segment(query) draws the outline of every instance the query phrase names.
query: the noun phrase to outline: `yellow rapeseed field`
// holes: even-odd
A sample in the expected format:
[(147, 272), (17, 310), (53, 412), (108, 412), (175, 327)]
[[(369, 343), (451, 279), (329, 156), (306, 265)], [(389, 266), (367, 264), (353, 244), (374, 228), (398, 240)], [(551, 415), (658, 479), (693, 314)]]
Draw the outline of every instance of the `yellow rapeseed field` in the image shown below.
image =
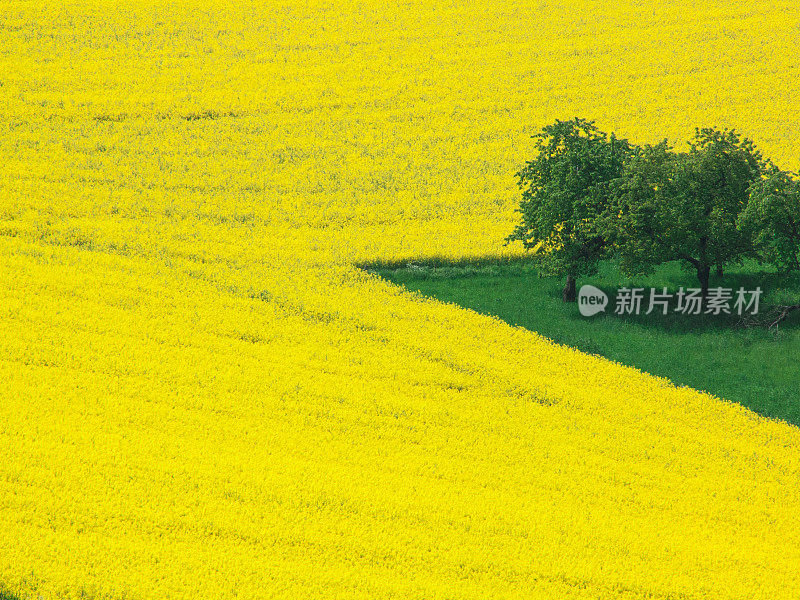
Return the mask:
[(561, 346), (495, 319), (400, 290), (355, 265), (520, 254), (521, 248), (501, 245), (515, 223), (518, 194), (512, 173), (530, 156), (532, 132), (557, 118), (586, 117), (637, 142), (689, 139), (695, 126), (737, 127), (783, 167), (798, 168), (800, 123), (799, 11), (796, 0), (443, 2), (98, 0), (2, 0), (0, 18), (0, 598), (228, 599), (274, 598), (796, 600), (800, 595), (800, 431), (726, 402)]

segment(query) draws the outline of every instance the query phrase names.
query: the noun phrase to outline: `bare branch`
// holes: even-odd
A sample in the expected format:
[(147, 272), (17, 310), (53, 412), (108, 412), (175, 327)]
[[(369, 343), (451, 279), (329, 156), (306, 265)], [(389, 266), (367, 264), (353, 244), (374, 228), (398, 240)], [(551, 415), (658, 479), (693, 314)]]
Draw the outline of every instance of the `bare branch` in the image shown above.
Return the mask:
[(748, 315), (741, 318), (738, 324), (746, 328), (757, 327), (763, 327), (769, 329), (778, 329), (780, 324), (793, 312), (800, 309), (800, 303), (792, 305), (781, 305), (774, 308), (763, 315)]

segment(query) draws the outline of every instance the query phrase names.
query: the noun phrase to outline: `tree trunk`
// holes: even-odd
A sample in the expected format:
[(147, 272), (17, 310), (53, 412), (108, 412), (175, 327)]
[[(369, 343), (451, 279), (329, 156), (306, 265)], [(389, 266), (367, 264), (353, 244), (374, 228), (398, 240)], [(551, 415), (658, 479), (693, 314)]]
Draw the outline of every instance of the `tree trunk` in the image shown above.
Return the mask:
[(707, 259), (708, 236), (702, 236), (699, 240), (699, 259), (696, 265), (698, 278), (701, 284), (701, 292), (703, 308), (705, 308), (706, 300), (708, 296), (710, 275), (711, 261)]
[(567, 303), (570, 302), (574, 302), (577, 300), (576, 285), (576, 280), (572, 275), (568, 275), (567, 278), (566, 283), (563, 289), (563, 302)]
[(697, 275), (701, 285), (702, 295), (703, 301), (707, 298), (709, 290), (710, 270), (710, 266), (702, 264), (697, 267)]
[(718, 277), (722, 277), (724, 275), (723, 266), (720, 264), (719, 263), (716, 267), (716, 274)]

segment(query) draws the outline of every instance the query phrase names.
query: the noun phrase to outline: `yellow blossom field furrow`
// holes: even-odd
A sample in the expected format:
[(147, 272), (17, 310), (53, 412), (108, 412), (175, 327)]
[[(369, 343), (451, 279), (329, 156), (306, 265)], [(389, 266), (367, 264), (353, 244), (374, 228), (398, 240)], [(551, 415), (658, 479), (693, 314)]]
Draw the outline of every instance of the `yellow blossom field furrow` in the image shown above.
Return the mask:
[(535, 598), (700, 600), (793, 600), (800, 596), (800, 433), (796, 427), (759, 417), (740, 406), (571, 349), (496, 319), (399, 289), (358, 267), (411, 261), (516, 258), (522, 249), (501, 244), (516, 222), (515, 170), (530, 156), (532, 132), (554, 119), (584, 116), (637, 142), (685, 141), (697, 126), (737, 127), (783, 167), (798, 168), (800, 12), (795, 2), (539, 0), (535, 2), (369, 2), (69, 0), (57, 4), (6, 0), (0, 12), (0, 598)]

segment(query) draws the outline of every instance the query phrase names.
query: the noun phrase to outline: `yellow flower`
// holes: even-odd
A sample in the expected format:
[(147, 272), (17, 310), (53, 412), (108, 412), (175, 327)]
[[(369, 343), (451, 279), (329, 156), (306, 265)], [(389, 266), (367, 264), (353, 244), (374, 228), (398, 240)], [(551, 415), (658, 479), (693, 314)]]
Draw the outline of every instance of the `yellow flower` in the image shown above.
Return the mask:
[(13, 1), (0, 12), (0, 593), (27, 598), (635, 598), (794, 599), (800, 596), (800, 437), (796, 428), (757, 417), (738, 406), (566, 348), (498, 320), (401, 290), (354, 265), (521, 255), (524, 250), (501, 245), (515, 224), (519, 194), (513, 174), (530, 156), (532, 131), (555, 118), (579, 114), (638, 142), (686, 138), (688, 124), (736, 125), (788, 169), (797, 167), (794, 131), (786, 122), (798, 95), (794, 3), (557, 2), (539, 6), (517, 2), (452, 3), (115, 1), (44, 3)]

